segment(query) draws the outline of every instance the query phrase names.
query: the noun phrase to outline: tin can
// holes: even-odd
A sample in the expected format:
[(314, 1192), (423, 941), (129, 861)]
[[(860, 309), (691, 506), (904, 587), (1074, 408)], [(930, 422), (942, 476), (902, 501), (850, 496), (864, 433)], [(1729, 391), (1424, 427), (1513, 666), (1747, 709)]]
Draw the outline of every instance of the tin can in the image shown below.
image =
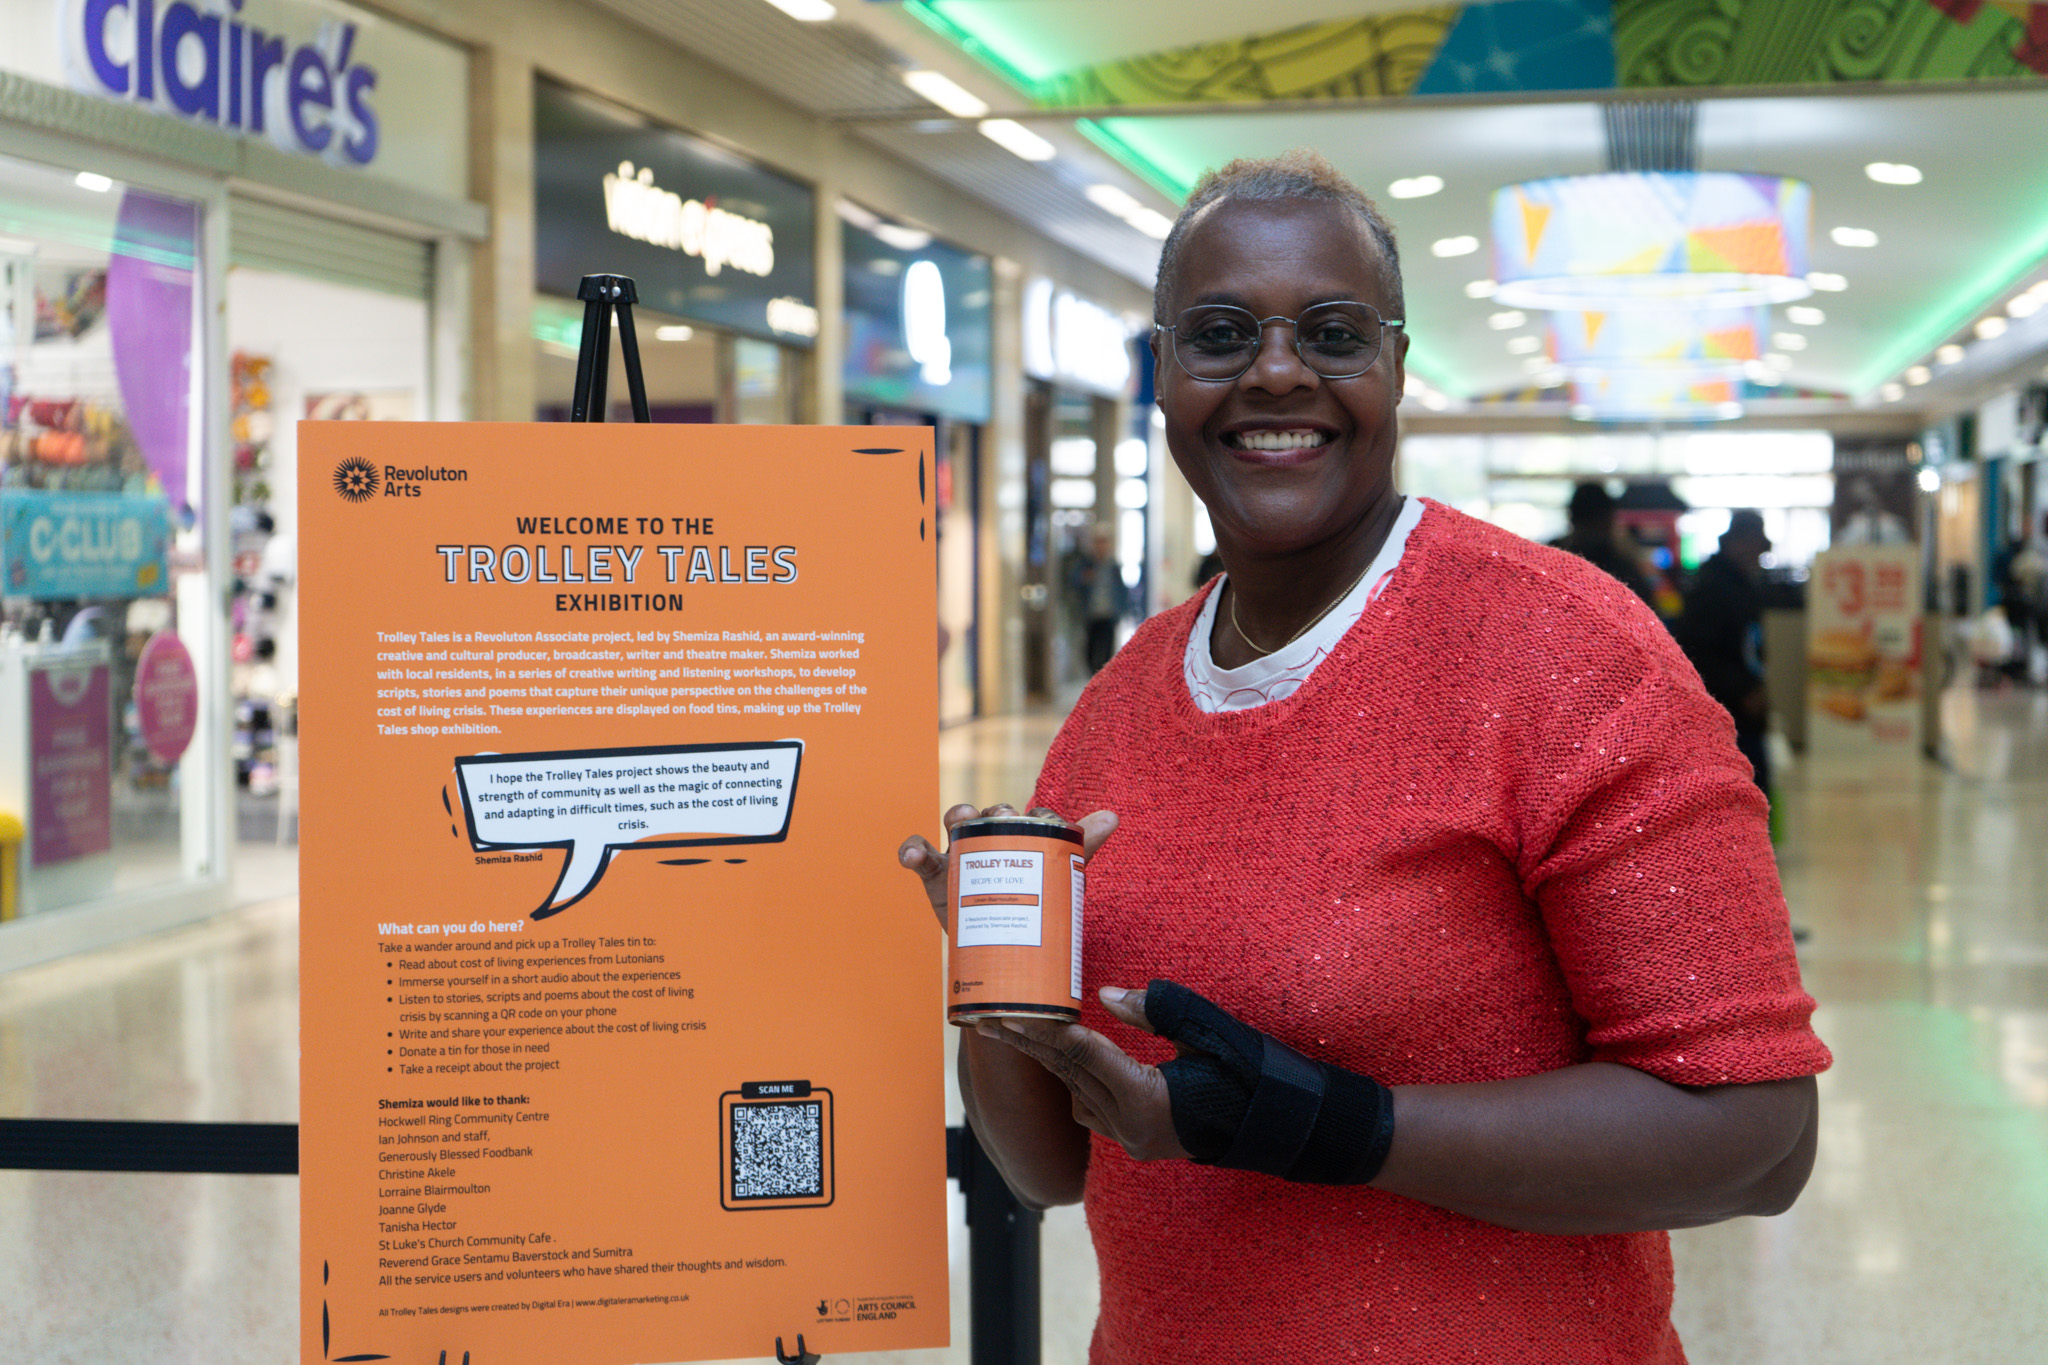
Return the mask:
[(1026, 815), (973, 818), (953, 827), (948, 881), (949, 990), (947, 1018), (963, 1026), (986, 1018), (1025, 1017), (1075, 1021), (1080, 1016), (1084, 864), (1082, 831), (1058, 819)]

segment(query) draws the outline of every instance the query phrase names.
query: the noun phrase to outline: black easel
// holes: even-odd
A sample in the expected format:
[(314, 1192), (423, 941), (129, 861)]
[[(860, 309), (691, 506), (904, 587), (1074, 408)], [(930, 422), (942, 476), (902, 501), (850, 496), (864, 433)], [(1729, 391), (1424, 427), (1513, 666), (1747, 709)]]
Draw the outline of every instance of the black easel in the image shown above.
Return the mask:
[(651, 423), (632, 308), (638, 297), (633, 279), (623, 276), (598, 274), (582, 277), (577, 297), (586, 303), (570, 421), (575, 422), (601, 422), (606, 420), (606, 396), (609, 367), (611, 329), (616, 318), (634, 422)]

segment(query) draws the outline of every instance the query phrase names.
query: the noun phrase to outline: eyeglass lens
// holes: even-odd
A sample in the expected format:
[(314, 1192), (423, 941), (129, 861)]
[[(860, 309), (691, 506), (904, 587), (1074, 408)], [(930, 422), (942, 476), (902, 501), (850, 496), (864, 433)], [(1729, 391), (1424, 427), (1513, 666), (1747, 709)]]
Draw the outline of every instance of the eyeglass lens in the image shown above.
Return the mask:
[[(1294, 326), (1294, 346), (1305, 366), (1324, 378), (1356, 377), (1370, 369), (1381, 347), (1384, 331), (1380, 316), (1369, 305), (1345, 302), (1319, 305), (1304, 312)], [(1194, 378), (1219, 381), (1236, 379), (1250, 368), (1263, 340), (1259, 321), (1250, 311), (1226, 305), (1205, 305), (1185, 310), (1176, 321), (1172, 335), (1178, 362)]]

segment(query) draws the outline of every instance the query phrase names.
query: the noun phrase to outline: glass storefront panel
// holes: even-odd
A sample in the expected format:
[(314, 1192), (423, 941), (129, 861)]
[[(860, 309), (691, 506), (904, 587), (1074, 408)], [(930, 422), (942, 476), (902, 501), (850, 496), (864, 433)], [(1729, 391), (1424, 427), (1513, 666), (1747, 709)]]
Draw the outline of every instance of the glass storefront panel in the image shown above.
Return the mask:
[(134, 890), (164, 887), (211, 873), (210, 753), (192, 740), (203, 731), (213, 607), (202, 541), (207, 490), (202, 427), (200, 205), (101, 176), (0, 158), (0, 522), (4, 524), (4, 581), (0, 581), (0, 810), (25, 822), (19, 912), (36, 915)]

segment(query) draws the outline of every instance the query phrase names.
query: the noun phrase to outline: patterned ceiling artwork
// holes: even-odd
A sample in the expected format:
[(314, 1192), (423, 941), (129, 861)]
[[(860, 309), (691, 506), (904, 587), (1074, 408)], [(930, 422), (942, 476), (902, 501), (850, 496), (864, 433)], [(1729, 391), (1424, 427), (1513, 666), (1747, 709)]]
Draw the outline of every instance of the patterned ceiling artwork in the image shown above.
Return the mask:
[(1041, 83), (1030, 93), (1048, 107), (1128, 106), (1521, 92), (2027, 79), (2048, 74), (2048, 4), (1997, 0), (1495, 0), (1491, 3), (1441, 5), (1179, 48), (1077, 68)]

